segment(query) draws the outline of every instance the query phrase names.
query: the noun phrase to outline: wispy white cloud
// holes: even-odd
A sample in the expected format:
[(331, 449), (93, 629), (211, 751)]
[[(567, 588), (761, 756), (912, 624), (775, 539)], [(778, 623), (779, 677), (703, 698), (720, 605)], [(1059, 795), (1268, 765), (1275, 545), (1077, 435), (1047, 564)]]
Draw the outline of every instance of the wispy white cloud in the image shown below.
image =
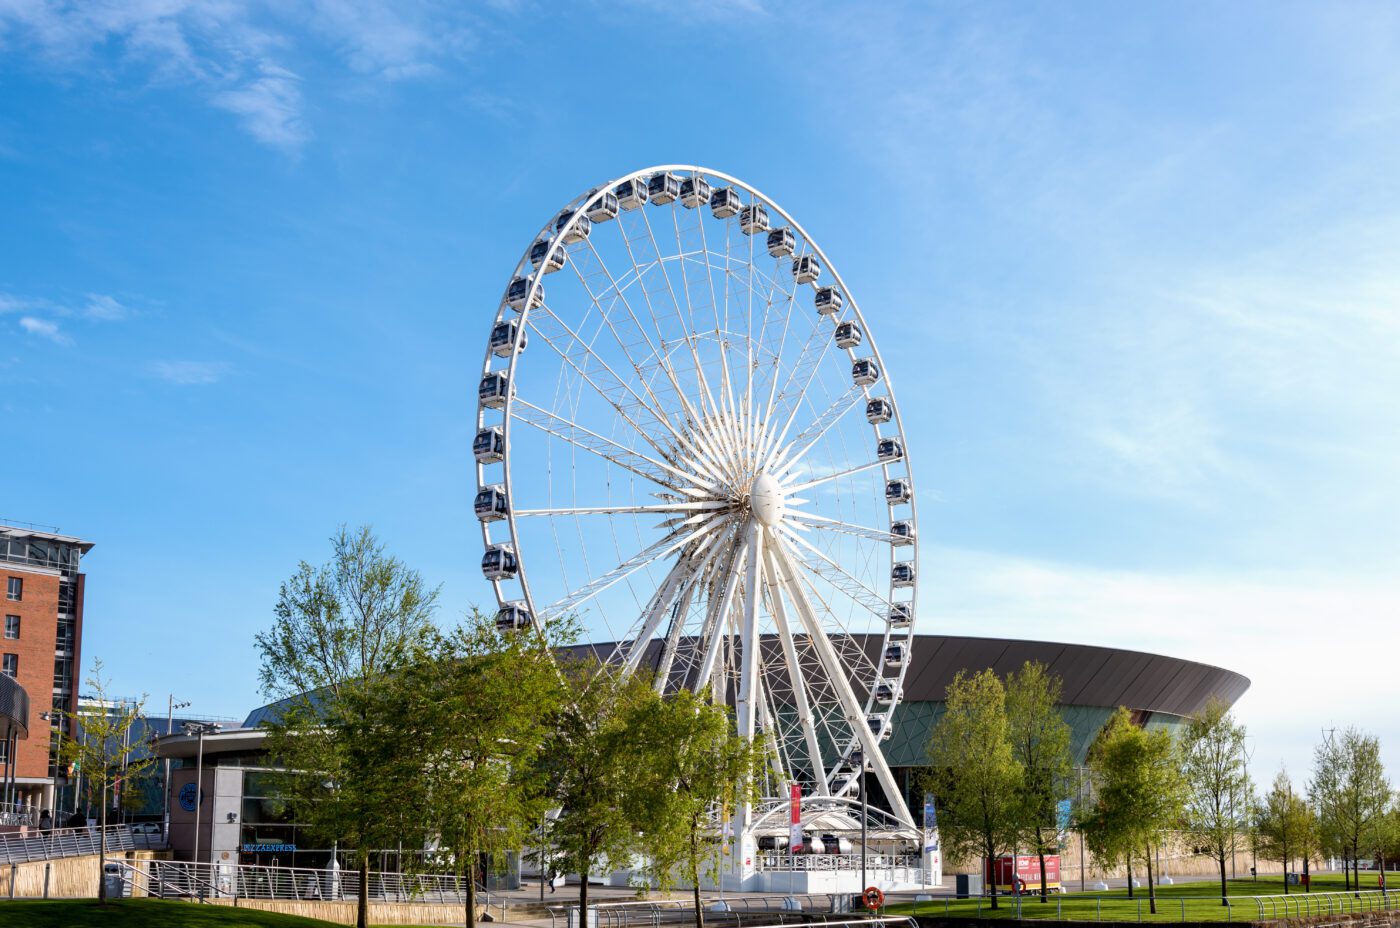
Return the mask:
[(152, 376), (170, 383), (183, 386), (204, 385), (216, 383), (224, 378), (229, 371), (229, 366), (222, 362), (214, 362), (179, 360), (152, 361), (148, 366), (148, 371)]
[(386, 80), (400, 80), (434, 73), (442, 62), (462, 57), (473, 45), (479, 21), (471, 9), (447, 7), (425, 0), (296, 0), (288, 3), (181, 0), (131, 0), (79, 3), (15, 0), (0, 3), (0, 40), (12, 49), (33, 50), (48, 68), (90, 72), (89, 63), (98, 56), (115, 55), (121, 66), (147, 68), (153, 82), (195, 86), (215, 107), (234, 113), (251, 136), (274, 148), (293, 153), (312, 136), (306, 121), (302, 81), (291, 63), (317, 45), (327, 46), (353, 72)]
[(128, 308), (115, 298), (109, 295), (101, 294), (89, 294), (86, 302), (82, 308), (82, 314), (89, 319), (105, 321), (120, 321), (126, 319), (129, 314)]
[(60, 345), (71, 345), (71, 340), (60, 328), (57, 324), (51, 321), (32, 316), (22, 316), (19, 321), (19, 325), (26, 333), (46, 339)]

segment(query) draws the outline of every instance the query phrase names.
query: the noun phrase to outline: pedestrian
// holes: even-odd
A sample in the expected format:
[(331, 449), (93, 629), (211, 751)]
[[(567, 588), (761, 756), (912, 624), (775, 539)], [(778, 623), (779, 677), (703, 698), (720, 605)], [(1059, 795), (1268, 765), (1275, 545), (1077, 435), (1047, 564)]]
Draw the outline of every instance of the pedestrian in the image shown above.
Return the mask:
[(38, 828), (42, 833), (46, 833), (52, 830), (53, 826), (53, 818), (49, 809), (45, 809), (41, 811), (38, 823)]

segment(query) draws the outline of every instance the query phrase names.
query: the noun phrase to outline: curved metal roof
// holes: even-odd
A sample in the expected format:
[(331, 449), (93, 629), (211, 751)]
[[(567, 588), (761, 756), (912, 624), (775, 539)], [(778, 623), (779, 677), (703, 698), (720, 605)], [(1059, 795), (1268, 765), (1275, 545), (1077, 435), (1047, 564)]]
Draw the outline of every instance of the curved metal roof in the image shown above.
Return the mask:
[(18, 728), (20, 739), (27, 739), (29, 732), (30, 699), (25, 689), (12, 677), (0, 673), (0, 726), (7, 730)]

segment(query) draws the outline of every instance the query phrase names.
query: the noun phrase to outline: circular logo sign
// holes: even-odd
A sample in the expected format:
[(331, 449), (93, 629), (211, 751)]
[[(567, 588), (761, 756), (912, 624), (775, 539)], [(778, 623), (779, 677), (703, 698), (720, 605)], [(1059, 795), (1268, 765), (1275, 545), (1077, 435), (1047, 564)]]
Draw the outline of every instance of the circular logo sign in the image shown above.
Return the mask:
[(179, 801), (181, 806), (185, 811), (192, 812), (195, 810), (197, 801), (197, 789), (195, 783), (188, 783), (183, 786), (179, 793)]

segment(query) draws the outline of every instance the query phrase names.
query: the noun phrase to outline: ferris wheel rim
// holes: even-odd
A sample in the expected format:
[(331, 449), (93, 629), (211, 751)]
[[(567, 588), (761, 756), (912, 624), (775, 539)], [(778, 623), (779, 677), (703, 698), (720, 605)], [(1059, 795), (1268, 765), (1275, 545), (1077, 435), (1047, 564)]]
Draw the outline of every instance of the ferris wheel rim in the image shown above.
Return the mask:
[[(519, 316), (523, 330), (546, 272), (534, 269), (530, 253), (540, 241), (548, 241), (541, 268), (568, 244), (567, 239), (592, 205), (627, 181), (647, 180), (661, 172), (708, 178), (744, 191), (787, 223), (819, 261), (849, 303), (848, 314), (870, 337), (865, 347), (883, 374), (883, 389), (891, 407), (890, 430), (903, 445), (902, 478), (909, 485), (908, 514), (904, 519), (917, 530), (917, 501), (901, 405), (896, 400), (894, 384), (858, 302), (833, 262), (806, 229), (771, 197), (741, 179), (723, 172), (694, 164), (661, 164), (622, 174), (571, 199), (540, 228), (516, 264), (517, 275), (529, 279), (528, 293)], [(527, 609), (533, 617), (540, 617), (521, 553), (521, 536), (516, 520), (518, 514), (512, 506), (504, 519), (511, 546), (520, 562), (519, 582)], [(500, 425), (507, 448), (514, 415), (516, 372), (521, 352), (511, 353), (504, 369), (508, 385)], [(863, 720), (876, 713), (883, 716), (882, 730), (892, 725), (895, 707), (902, 701), (902, 685), (908, 669), (907, 663), (898, 670), (896, 697), (888, 706), (876, 709), (873, 687), (859, 716)], [(903, 636), (893, 636), (894, 627), (887, 623), (880, 637), (882, 649), (889, 646), (891, 639), (912, 642), (913, 622)], [(497, 305), (493, 325), (507, 319), (512, 311), (507, 304), (510, 283)], [(508, 498), (514, 499), (511, 489), (513, 469), (508, 455), (504, 461), (502, 485)], [(490, 580), (499, 605), (508, 603), (499, 579)], [(488, 344), (482, 367), (484, 377), (493, 370), (493, 352)], [(487, 407), (479, 401), (477, 413), (478, 432), (487, 424)], [(913, 586), (907, 603), (912, 619), (916, 614), (918, 585)], [(905, 561), (917, 570), (919, 555), (917, 542)], [(481, 524), (483, 543), (493, 545), (489, 525)], [(485, 464), (477, 463), (478, 486), (485, 486)], [(565, 225), (556, 225), (556, 220), (566, 209), (574, 212)], [(871, 392), (868, 384), (859, 389), (860, 396), (869, 401)], [(878, 464), (889, 481), (890, 462)], [(857, 742), (867, 743), (868, 732), (858, 732)], [(895, 552), (891, 546), (890, 562), (895, 564)], [(893, 595), (881, 598), (894, 603)]]

